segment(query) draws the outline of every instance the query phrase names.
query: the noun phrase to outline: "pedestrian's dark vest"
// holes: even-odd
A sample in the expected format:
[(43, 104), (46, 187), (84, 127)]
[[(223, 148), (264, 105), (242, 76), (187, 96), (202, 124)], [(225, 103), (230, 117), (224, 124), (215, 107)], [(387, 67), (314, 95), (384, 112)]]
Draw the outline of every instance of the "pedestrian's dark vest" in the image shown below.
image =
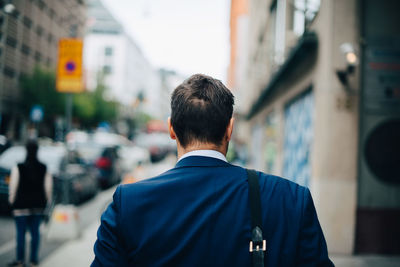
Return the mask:
[(44, 185), (46, 170), (46, 166), (38, 161), (36, 162), (24, 163), (18, 164), (19, 176), (19, 182), (15, 201), (13, 205), (13, 209), (27, 209), (46, 208), (46, 197), (45, 192)]

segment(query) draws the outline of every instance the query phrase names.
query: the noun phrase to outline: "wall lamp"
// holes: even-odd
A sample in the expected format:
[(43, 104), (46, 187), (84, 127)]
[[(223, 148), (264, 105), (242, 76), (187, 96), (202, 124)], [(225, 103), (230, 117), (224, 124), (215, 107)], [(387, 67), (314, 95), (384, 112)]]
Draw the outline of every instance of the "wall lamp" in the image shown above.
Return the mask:
[(16, 9), (14, 5), (11, 3), (9, 3), (5, 5), (4, 8), (4, 12), (8, 14), (13, 14), (13, 13)]
[(348, 92), (349, 92), (353, 91), (350, 89), (349, 82), (349, 76), (353, 75), (355, 71), (355, 67), (357, 66), (358, 62), (358, 58), (354, 48), (352, 44), (350, 43), (344, 43), (340, 46), (340, 50), (344, 57), (345, 63), (346, 64), (344, 68), (336, 70), (336, 73), (338, 78), (340, 82), (345, 88)]
[(15, 17), (18, 17), (19, 13), (16, 8), (14, 4), (13, 4), (11, 0), (6, 1), (2, 0), (0, 0), (0, 9), (2, 9), (7, 15), (11, 15)]

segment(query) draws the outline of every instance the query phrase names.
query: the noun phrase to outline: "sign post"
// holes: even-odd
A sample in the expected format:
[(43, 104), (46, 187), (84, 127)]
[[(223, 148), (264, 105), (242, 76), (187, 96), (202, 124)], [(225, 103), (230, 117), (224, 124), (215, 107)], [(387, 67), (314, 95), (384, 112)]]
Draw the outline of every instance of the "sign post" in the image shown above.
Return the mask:
[(44, 108), (40, 105), (34, 105), (31, 109), (30, 114), (30, 118), (31, 120), (34, 124), (34, 129), (30, 132), (31, 136), (31, 138), (37, 138), (39, 135), (39, 124), (43, 119), (44, 114), (43, 109)]
[(84, 91), (83, 72), (82, 60), (83, 44), (83, 40), (76, 38), (64, 38), (59, 41), (57, 76), (56, 85), (57, 91), (63, 93), (67, 93), (66, 114), (66, 132), (69, 132), (71, 128), (72, 108), (72, 93), (80, 93)]
[(73, 38), (64, 38), (59, 41), (58, 65), (57, 70), (57, 79), (56, 86), (58, 92), (67, 93), (79, 93), (83, 92), (84, 88), (83, 77), (82, 55), (83, 49), (83, 42), (81, 39)]
[(38, 123), (42, 121), (44, 113), (43, 111), (43, 107), (40, 105), (34, 105), (31, 110), (30, 113), (30, 118), (34, 123)]
[[(84, 91), (83, 72), (82, 60), (83, 44), (82, 39), (77, 38), (62, 38), (59, 42), (57, 74), (56, 87), (58, 92), (63, 93), (67, 93), (66, 108), (66, 134), (71, 130), (72, 108), (72, 98), (74, 93), (80, 93)], [(63, 204), (55, 206), (54, 212), (58, 212), (59, 216), (54, 218), (56, 232), (65, 232), (69, 230), (68, 235), (71, 237), (75, 237), (79, 235), (79, 231), (78, 227), (79, 219), (77, 211), (73, 205), (69, 205), (70, 200), (69, 189), (72, 184), (69, 179), (64, 179), (62, 187), (63, 189)], [(74, 37), (76, 34), (76, 25), (71, 25), (71, 36)], [(57, 220), (58, 217), (65, 219)], [(58, 224), (59, 228), (56, 227)]]

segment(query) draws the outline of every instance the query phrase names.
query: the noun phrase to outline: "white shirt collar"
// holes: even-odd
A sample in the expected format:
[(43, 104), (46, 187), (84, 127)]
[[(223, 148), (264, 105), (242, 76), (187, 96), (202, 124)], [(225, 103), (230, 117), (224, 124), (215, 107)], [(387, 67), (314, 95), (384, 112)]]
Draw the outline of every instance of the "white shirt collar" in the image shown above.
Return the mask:
[(186, 153), (179, 158), (178, 161), (178, 162), (183, 159), (190, 156), (199, 156), (210, 157), (225, 161), (226, 163), (227, 161), (227, 160), (225, 156), (221, 153), (215, 150), (195, 150)]

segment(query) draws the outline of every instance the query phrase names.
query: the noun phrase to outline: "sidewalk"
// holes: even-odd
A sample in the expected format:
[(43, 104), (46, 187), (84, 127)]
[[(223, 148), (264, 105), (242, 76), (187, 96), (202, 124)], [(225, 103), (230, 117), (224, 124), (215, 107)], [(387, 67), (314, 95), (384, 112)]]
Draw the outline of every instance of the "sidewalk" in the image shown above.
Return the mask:
[[(78, 267), (90, 266), (90, 265), (94, 257), (93, 246), (96, 239), (96, 233), (98, 226), (98, 222), (89, 226), (83, 233), (82, 238), (68, 242), (43, 261), (40, 266), (45, 267), (71, 267), (69, 266)], [(394, 257), (375, 255), (361, 256), (331, 255), (331, 259), (337, 267), (396, 267), (400, 266), (400, 256)]]
[(40, 266), (45, 267), (71, 267), (69, 266), (78, 267), (84, 266), (86, 267), (90, 265), (94, 258), (93, 246), (96, 239), (96, 233), (99, 225), (98, 223), (94, 223), (87, 228), (79, 239), (69, 241), (64, 245), (62, 246), (52, 254), (41, 262)]
[(356, 255), (331, 255), (330, 257), (331, 259), (337, 267), (396, 267), (400, 266), (400, 256), (392, 256), (370, 255), (362, 255), (364, 256)]

